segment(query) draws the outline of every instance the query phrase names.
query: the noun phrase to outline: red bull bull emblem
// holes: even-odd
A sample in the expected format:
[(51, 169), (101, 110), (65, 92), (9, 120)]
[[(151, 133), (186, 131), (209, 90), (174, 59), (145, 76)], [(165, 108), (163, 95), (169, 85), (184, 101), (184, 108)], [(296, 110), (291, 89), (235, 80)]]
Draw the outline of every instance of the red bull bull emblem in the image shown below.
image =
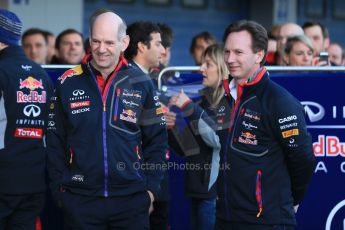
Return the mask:
[(241, 143), (253, 145), (257, 145), (258, 144), (258, 140), (256, 139), (256, 135), (253, 134), (249, 132), (242, 132), (238, 139), (239, 142)]
[(254, 135), (249, 132), (245, 132), (241, 134), (242, 137), (250, 139), (255, 139), (256, 137), (256, 135)]
[(32, 91), (36, 89), (44, 89), (42, 80), (40, 79), (39, 81), (34, 78), (31, 76), (30, 76), (24, 80), (20, 79), (20, 84), (19, 88), (22, 89), (30, 89)]
[(132, 111), (134, 110), (128, 109), (123, 109), (122, 113), (120, 115), (120, 119), (123, 120), (133, 123), (136, 123), (137, 119), (136, 116), (136, 112)]
[(76, 75), (80, 75), (84, 72), (83, 71), (81, 67), (81, 65), (79, 65), (75, 67), (64, 72), (58, 79), (60, 82), (60, 84), (63, 84), (66, 79), (72, 77)]

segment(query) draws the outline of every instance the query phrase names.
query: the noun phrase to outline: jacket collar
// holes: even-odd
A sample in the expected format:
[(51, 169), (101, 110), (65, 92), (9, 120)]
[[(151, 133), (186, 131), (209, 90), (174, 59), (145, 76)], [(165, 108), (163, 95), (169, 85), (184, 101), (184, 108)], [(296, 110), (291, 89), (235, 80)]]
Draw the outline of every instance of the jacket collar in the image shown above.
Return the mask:
[(15, 45), (9, 45), (9, 46), (5, 48), (0, 51), (0, 57), (4, 56), (23, 55), (24, 55), (24, 52), (21, 46)]
[[(262, 67), (258, 73), (254, 76), (252, 81), (241, 84), (238, 85), (237, 90), (238, 91), (237, 93), (238, 97), (241, 97), (243, 93), (247, 93), (251, 92), (255, 89), (261, 88), (264, 83), (268, 81), (268, 73), (265, 67)], [(226, 95), (230, 96), (230, 90), (229, 83), (230, 83), (228, 79), (224, 79), (226, 80), (223, 80), (223, 86), (225, 90), (226, 94)], [(228, 78), (231, 79), (231, 77)]]

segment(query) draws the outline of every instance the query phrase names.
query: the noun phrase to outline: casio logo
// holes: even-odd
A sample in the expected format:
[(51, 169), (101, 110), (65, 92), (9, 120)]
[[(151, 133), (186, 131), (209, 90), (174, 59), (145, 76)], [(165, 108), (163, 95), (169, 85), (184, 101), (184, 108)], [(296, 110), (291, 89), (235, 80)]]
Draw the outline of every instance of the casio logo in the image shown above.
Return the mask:
[(284, 118), (282, 118), (277, 121), (281, 124), (289, 121), (296, 120), (297, 120), (297, 116), (295, 115), (291, 115), (293, 116), (289, 116)]

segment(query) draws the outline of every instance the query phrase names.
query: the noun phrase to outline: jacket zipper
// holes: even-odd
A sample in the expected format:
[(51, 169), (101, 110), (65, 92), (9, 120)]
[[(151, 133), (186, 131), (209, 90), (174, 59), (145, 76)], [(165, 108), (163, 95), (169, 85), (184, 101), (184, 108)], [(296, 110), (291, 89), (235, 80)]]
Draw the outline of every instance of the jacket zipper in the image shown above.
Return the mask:
[(257, 171), (256, 182), (256, 199), (259, 210), (256, 216), (258, 219), (261, 215), (263, 210), (262, 197), (262, 171), (260, 170)]
[(136, 153), (139, 161), (140, 159), (141, 161), (141, 157), (139, 153), (139, 147), (137, 143), (136, 148)]
[[(237, 111), (238, 107), (240, 103), (240, 98), (242, 94), (242, 92), (241, 90), (238, 94), (238, 98), (236, 99), (235, 104), (232, 111), (230, 119), (230, 126), (229, 126), (227, 138), (226, 145), (224, 153), (224, 161), (225, 163), (228, 162), (227, 155), (228, 151), (229, 141), (232, 140), (231, 135), (232, 126), (233, 126)], [(226, 170), (223, 170), (224, 184), (223, 182), (224, 190), (224, 194), (228, 194), (227, 185), (227, 175)], [(229, 217), (230, 213), (229, 211), (227, 195), (225, 195), (225, 198), (224, 203), (225, 201), (226, 216)], [(230, 97), (232, 96), (230, 95), (229, 95)]]
[[(102, 130), (103, 146), (104, 166), (104, 197), (108, 197), (108, 157), (106, 139), (106, 101), (109, 90), (108, 91), (107, 85), (105, 86), (106, 92), (105, 96), (104, 96), (99, 87), (97, 82), (96, 77), (89, 64), (88, 63), (88, 67), (91, 74), (97, 87), (100, 94), (103, 106), (102, 119)], [(109, 80), (107, 84), (110, 84), (111, 80), (110, 82)]]
[(70, 157), (69, 164), (71, 165), (73, 161), (73, 158), (74, 154), (72, 148), (69, 149), (70, 153)]
[(118, 88), (116, 90), (116, 98), (115, 105), (114, 114), (114, 118), (113, 116), (114, 121), (117, 121), (118, 109), (118, 105), (120, 96), (121, 90), (122, 89)]

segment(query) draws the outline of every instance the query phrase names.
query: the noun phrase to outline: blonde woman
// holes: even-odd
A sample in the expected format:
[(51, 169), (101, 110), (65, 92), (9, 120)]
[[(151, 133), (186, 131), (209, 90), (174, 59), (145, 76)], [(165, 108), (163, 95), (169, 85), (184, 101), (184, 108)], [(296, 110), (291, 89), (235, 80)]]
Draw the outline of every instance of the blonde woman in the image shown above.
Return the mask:
[(291, 66), (312, 66), (313, 64), (313, 55), (314, 51), (313, 46), (311, 41), (307, 36), (303, 35), (301, 35), (297, 36), (289, 37), (285, 46), (284, 61), (286, 65)]
[(187, 164), (191, 166), (198, 166), (197, 168), (191, 167), (185, 171), (186, 181), (186, 194), (191, 200), (191, 224), (193, 230), (213, 229), (215, 221), (216, 188), (215, 181), (218, 175), (219, 163), (220, 141), (217, 133), (227, 129), (229, 126), (228, 122), (232, 105), (228, 102), (224, 96), (224, 90), (221, 82), (228, 77), (228, 71), (224, 61), (224, 51), (222, 45), (216, 44), (208, 47), (203, 54), (202, 63), (200, 70), (203, 76), (202, 84), (206, 87), (199, 91), (201, 98), (199, 102), (194, 102), (182, 91), (177, 95), (172, 97), (170, 101), (171, 105), (176, 106), (181, 110), (188, 123), (187, 128), (182, 132), (169, 133), (169, 144), (178, 154), (185, 155)]

